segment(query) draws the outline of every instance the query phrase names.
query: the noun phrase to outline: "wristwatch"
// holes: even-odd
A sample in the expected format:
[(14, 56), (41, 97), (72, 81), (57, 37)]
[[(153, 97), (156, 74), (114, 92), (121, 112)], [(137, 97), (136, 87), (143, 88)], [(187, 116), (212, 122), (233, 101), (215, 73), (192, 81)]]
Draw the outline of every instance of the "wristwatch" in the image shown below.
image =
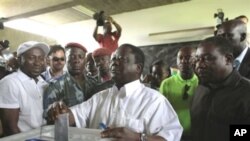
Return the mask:
[(140, 141), (147, 141), (147, 135), (145, 133), (141, 133), (140, 137)]

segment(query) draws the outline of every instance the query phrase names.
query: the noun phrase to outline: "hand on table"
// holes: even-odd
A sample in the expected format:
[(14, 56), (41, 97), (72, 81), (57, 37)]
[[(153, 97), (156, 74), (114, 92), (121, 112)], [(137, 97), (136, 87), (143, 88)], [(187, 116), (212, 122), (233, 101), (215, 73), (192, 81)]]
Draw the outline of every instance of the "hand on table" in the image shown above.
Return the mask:
[(140, 140), (140, 134), (133, 131), (127, 128), (123, 127), (119, 127), (117, 128), (108, 128), (102, 132), (101, 133), (101, 137), (104, 138), (113, 138), (118, 140), (119, 141), (136, 141)]

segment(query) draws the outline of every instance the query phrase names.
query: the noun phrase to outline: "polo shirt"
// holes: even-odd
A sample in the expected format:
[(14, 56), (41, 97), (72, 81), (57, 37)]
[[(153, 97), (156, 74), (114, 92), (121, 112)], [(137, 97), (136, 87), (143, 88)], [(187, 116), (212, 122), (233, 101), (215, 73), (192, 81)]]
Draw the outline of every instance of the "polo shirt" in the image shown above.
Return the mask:
[(21, 132), (27, 131), (36, 128), (40, 127), (41, 125), (45, 123), (42, 116), (43, 112), (43, 108), (42, 104), (43, 100), (43, 94), (44, 90), (47, 86), (48, 85), (46, 81), (45, 82), (41, 76), (37, 77), (38, 81), (37, 84), (33, 78), (31, 78), (25, 74), (19, 69), (18, 71), (11, 74), (0, 80), (0, 91), (1, 89), (0, 98), (0, 108), (16, 109), (20, 109), (18, 122), (18, 126)]
[[(183, 80), (180, 74), (180, 72), (177, 73), (177, 74), (170, 77), (162, 81), (160, 88), (160, 92), (169, 100), (176, 112), (179, 118), (180, 122), (184, 129), (184, 135), (189, 135), (190, 133), (191, 126), (190, 109), (190, 104), (196, 88), (198, 85), (198, 77), (194, 74), (192, 78), (187, 80)], [(189, 87), (188, 91), (187, 89), (188, 99), (184, 100), (183, 97), (185, 86), (186, 85), (190, 86)]]

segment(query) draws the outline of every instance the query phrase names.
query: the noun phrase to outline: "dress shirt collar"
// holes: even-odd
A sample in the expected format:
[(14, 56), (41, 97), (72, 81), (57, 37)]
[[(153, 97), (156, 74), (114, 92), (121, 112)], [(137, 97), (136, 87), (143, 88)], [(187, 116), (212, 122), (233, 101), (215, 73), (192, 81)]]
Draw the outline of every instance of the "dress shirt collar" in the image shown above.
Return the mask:
[(234, 59), (237, 60), (241, 63), (239, 64), (241, 64), (247, 52), (248, 48), (249, 47), (245, 47), (245, 48), (237, 58)]
[(112, 91), (116, 91), (121, 92), (125, 95), (123, 96), (129, 96), (133, 94), (135, 90), (137, 90), (141, 85), (139, 78), (138, 80), (133, 81), (124, 85), (124, 86), (119, 89), (121, 90), (118, 90), (118, 89), (115, 84), (112, 89), (114, 90)]
[[(17, 74), (17, 77), (22, 81), (31, 80), (32, 79), (33, 81), (33, 78), (30, 77), (19, 69), (17, 71), (18, 76)], [(44, 79), (40, 76), (37, 77), (38, 81), (44, 81)]]
[(191, 78), (187, 80), (185, 80), (181, 77), (180, 72), (179, 70), (176, 75), (177, 75), (178, 79), (182, 82), (191, 83), (194, 81), (196, 81), (197, 77), (193, 72), (193, 74), (192, 78)]

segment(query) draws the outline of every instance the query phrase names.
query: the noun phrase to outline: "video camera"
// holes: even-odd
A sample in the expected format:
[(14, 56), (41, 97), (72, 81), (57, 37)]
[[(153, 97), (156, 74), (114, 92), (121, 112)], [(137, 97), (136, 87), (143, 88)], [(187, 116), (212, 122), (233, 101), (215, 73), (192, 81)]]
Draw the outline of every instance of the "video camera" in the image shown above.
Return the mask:
[(217, 24), (219, 25), (226, 21), (228, 21), (228, 18), (225, 18), (224, 20), (224, 13), (222, 9), (217, 9), (217, 13), (214, 14), (214, 18), (217, 18)]
[(105, 22), (106, 18), (105, 13), (104, 15), (104, 11), (99, 11), (101, 12), (96, 12), (93, 16), (93, 18), (97, 21), (97, 25), (99, 26), (103, 26)]

